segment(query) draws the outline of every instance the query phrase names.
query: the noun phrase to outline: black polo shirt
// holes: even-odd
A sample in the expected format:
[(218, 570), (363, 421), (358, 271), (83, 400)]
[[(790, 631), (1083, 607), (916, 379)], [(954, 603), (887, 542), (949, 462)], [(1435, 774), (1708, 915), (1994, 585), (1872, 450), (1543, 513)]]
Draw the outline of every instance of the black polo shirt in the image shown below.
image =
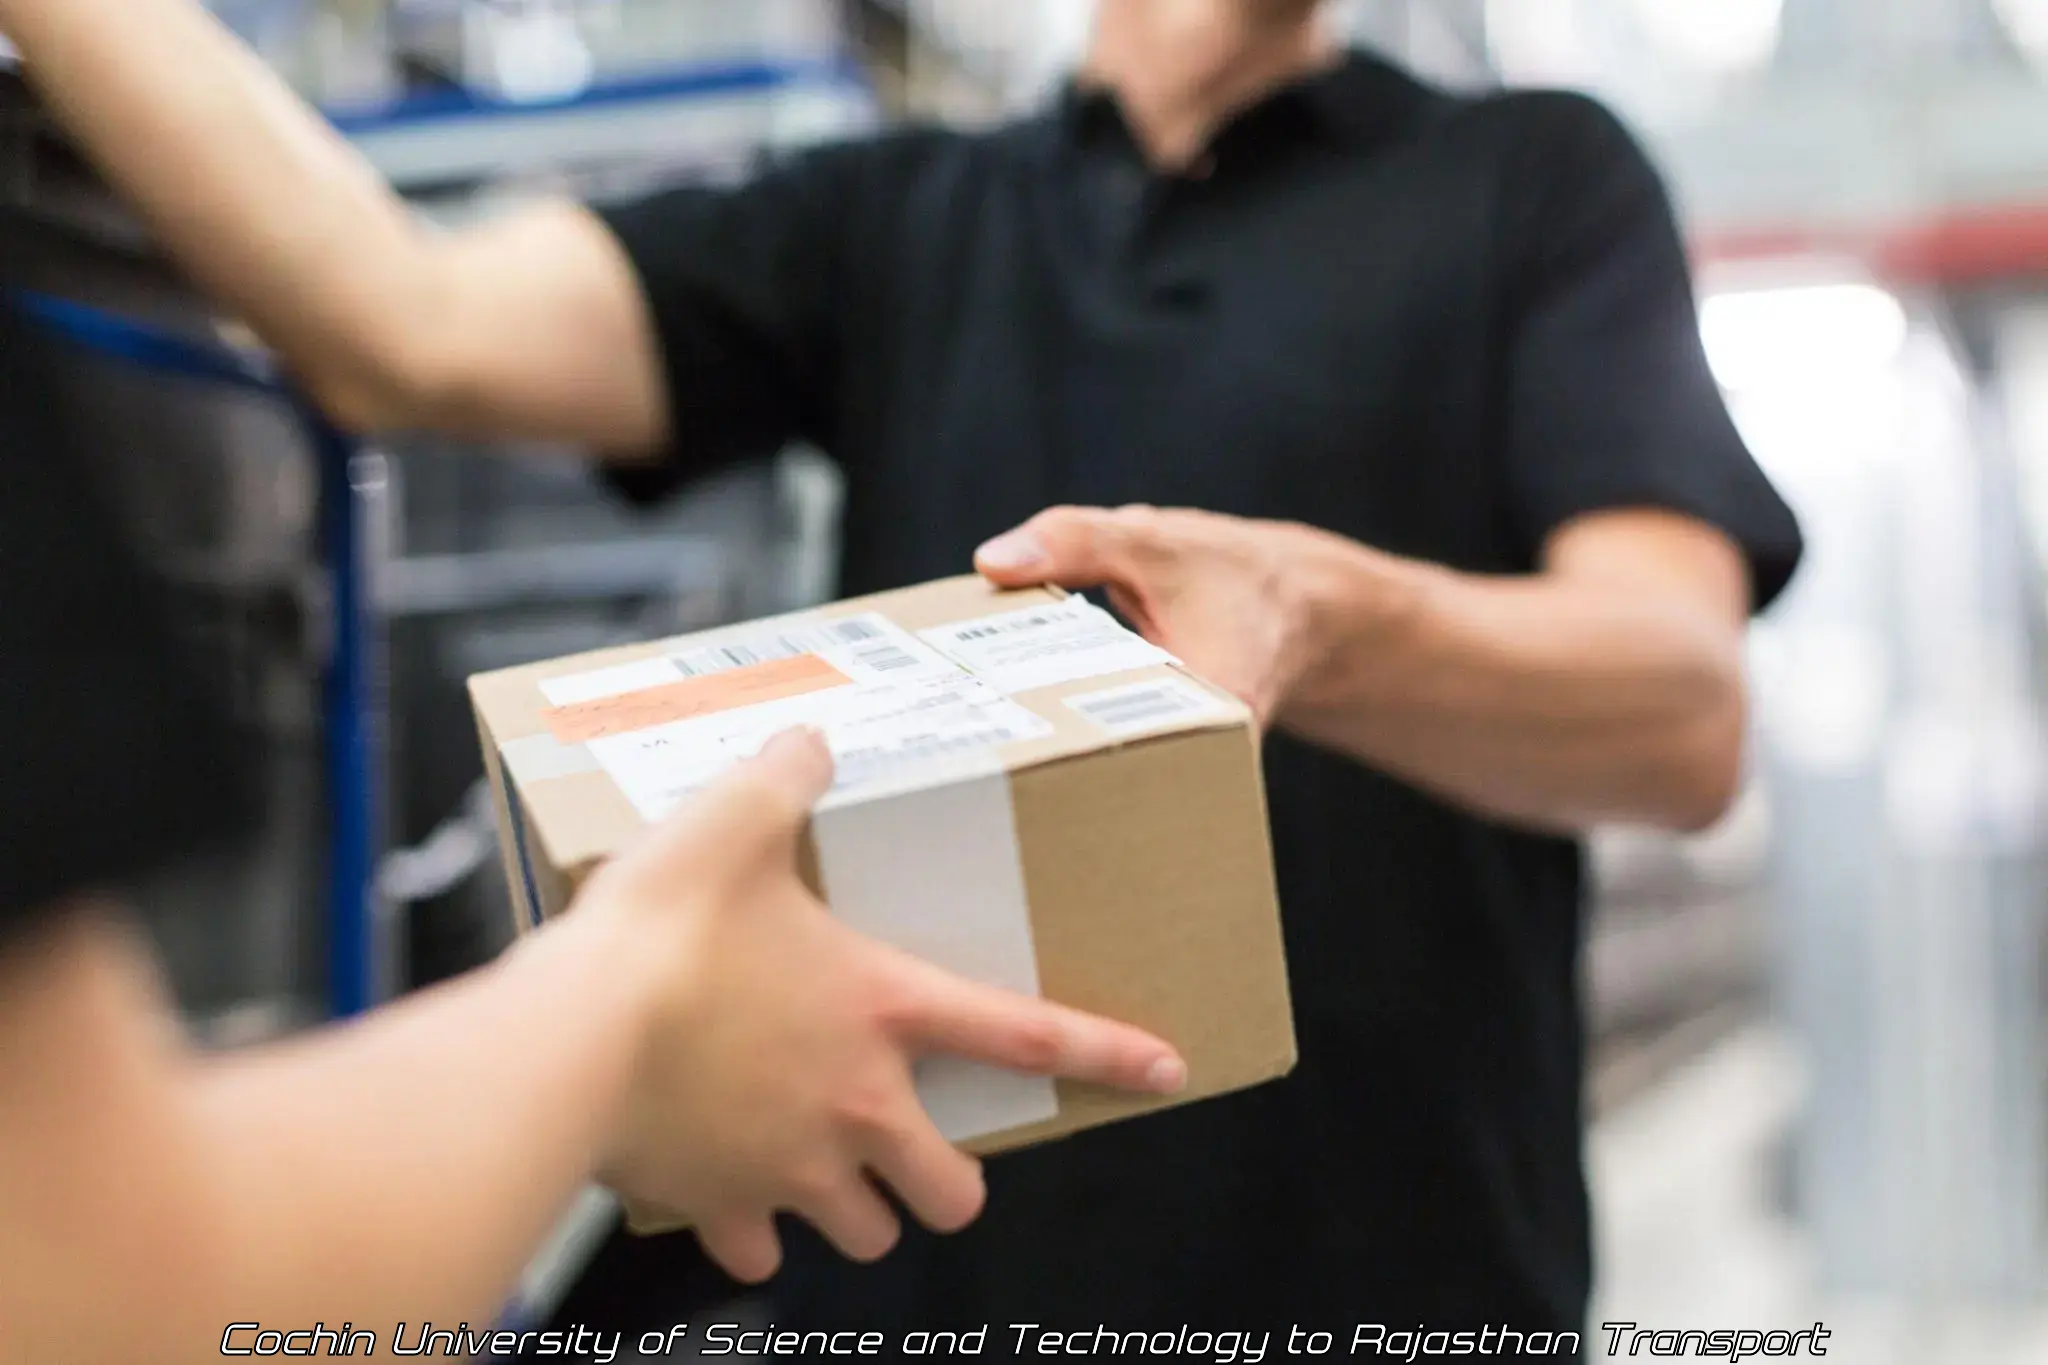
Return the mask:
[[(1587, 99), (1553, 92), (1454, 98), (1361, 54), (1264, 100), (1225, 127), (1189, 176), (1149, 174), (1113, 101), (1072, 95), (1045, 116), (982, 135), (922, 130), (806, 154), (736, 191), (680, 190), (607, 214), (641, 275), (664, 349), (677, 438), (668, 464), (621, 478), (630, 493), (652, 497), (713, 466), (805, 437), (835, 455), (849, 479), (842, 586), (863, 593), (966, 571), (977, 544), (1051, 504), (1153, 503), (1312, 523), (1385, 550), (1487, 575), (1529, 572), (1548, 533), (1578, 515), (1616, 506), (1674, 508), (1725, 529), (1748, 554), (1760, 603), (1784, 586), (1799, 554), (1798, 530), (1734, 430), (1702, 355), (1684, 253), (1661, 182), (1619, 122)], [(1577, 1329), (1591, 1273), (1581, 1151), (1583, 1046), (1576, 970), (1584, 920), (1582, 848), (1477, 817), (1358, 763), (1277, 735), (1268, 748), (1271, 813), (1302, 1052), (1290, 1080), (992, 1163), (990, 1208), (976, 1229), (942, 1244), (921, 1238), (879, 1270), (809, 1268), (786, 1311), (827, 1319), (1141, 1328), (1388, 1324)]]
[(250, 834), (257, 814), (254, 772), (223, 688), (216, 687), (175, 630), (165, 584), (147, 569), (93, 479), (53, 380), (52, 340), (0, 298), (0, 954), (74, 898), (150, 876)]

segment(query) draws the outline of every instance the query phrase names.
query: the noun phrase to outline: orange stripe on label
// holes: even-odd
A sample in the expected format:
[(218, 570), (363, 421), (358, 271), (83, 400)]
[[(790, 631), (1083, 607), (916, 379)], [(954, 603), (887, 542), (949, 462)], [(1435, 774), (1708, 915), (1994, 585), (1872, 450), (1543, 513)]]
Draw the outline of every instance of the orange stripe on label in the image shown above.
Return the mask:
[(548, 710), (542, 715), (558, 742), (572, 744), (850, 684), (852, 680), (822, 657), (809, 654), (739, 668)]

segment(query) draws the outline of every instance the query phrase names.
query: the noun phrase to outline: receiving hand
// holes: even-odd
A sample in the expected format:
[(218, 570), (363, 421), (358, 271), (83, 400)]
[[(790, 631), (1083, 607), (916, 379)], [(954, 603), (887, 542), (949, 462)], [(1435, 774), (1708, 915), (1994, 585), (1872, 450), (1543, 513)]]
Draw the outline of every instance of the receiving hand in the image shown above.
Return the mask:
[(591, 911), (632, 916), (664, 973), (664, 994), (631, 1108), (606, 1177), (617, 1190), (688, 1218), (711, 1256), (738, 1279), (757, 1283), (776, 1272), (781, 1253), (772, 1215), (788, 1210), (810, 1221), (848, 1257), (869, 1261), (890, 1251), (901, 1229), (870, 1178), (885, 1182), (923, 1223), (938, 1231), (956, 1231), (977, 1217), (985, 1195), (979, 1164), (942, 1139), (915, 1095), (911, 1066), (920, 1056), (944, 1053), (1015, 1070), (1169, 1094), (1185, 1085), (1186, 1066), (1168, 1045), (1137, 1030), (1031, 998), (970, 983), (843, 927), (803, 885), (794, 866), (798, 840), (814, 803), (831, 785), (832, 759), (816, 735), (782, 736), (590, 880), (583, 895)]

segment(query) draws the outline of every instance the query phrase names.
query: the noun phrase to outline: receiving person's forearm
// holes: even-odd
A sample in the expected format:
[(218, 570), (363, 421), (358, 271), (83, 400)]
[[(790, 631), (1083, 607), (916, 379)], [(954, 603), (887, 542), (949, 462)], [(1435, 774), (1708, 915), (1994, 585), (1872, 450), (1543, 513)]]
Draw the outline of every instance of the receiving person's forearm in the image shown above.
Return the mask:
[(351, 1321), (385, 1341), (396, 1320), (486, 1323), (578, 1188), (599, 1168), (657, 1016), (660, 953), (601, 913), (571, 915), (480, 972), (341, 1029), (249, 1053), (201, 1056), (178, 1039), (147, 944), (107, 911), (86, 902), (59, 913), (43, 937), (0, 957), (0, 1165), (0, 1226), (20, 1235), (0, 1238), (0, 1365), (217, 1360), (227, 1324), (257, 1321), (282, 1332)]
[(429, 236), (363, 160), (272, 73), (192, 0), (0, 0), (0, 27), (24, 53), (24, 70), (95, 164), (138, 207), (175, 258), (262, 335), (340, 415), (374, 418), (391, 406), (387, 391), (405, 372), (403, 319), (433, 314), (436, 279)]
[[(272, 1325), (352, 1322), (383, 1337), (398, 1320), (482, 1327), (494, 1317), (528, 1257), (607, 1155), (599, 1146), (617, 1123), (647, 1025), (647, 994), (633, 984), (638, 946), (622, 942), (596, 914), (569, 917), (484, 970), (310, 1042), (212, 1062), (193, 1081), (191, 1111), (217, 1182), (217, 1222), (230, 1297), (218, 1309)], [(191, 1354), (212, 1359), (217, 1341)]]
[(1279, 719), (1286, 728), (1473, 808), (1518, 823), (1568, 832), (1611, 821), (1690, 829), (1708, 825), (1726, 808), (1738, 781), (1745, 708), (1738, 633), (1687, 605), (1654, 593), (1548, 577), (1490, 578), (1462, 574), (1363, 550), (1328, 566), (1318, 593), (1319, 663)]

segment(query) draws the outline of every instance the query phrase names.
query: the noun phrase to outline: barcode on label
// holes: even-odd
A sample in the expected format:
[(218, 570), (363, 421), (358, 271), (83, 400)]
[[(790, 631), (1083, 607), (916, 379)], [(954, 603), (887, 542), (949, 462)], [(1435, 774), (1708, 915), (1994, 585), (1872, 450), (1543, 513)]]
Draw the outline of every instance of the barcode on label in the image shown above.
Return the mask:
[(1027, 617), (1007, 619), (992, 623), (986, 623), (960, 629), (953, 633), (953, 639), (964, 642), (991, 638), (1026, 630), (1046, 628), (1073, 618), (1071, 613), (1035, 614)]
[(920, 661), (906, 651), (894, 645), (884, 645), (874, 648), (856, 651), (855, 658), (858, 662), (878, 672), (886, 672), (917, 667)]
[[(852, 619), (810, 628), (792, 628), (707, 647), (668, 658), (685, 679), (815, 653), (834, 646), (863, 644), (881, 638), (882, 632), (866, 620)], [(915, 666), (915, 659), (891, 645), (889, 649), (901, 662), (868, 661), (877, 669)]]
[(1091, 719), (1114, 728), (1182, 715), (1196, 709), (1186, 696), (1162, 687), (1109, 699), (1074, 703), (1076, 707)]
[(1154, 684), (1144, 684), (1068, 698), (1068, 705), (1106, 730), (1121, 734), (1178, 722), (1200, 716), (1221, 714), (1223, 710), (1213, 698), (1187, 684), (1177, 681), (1165, 681)]

